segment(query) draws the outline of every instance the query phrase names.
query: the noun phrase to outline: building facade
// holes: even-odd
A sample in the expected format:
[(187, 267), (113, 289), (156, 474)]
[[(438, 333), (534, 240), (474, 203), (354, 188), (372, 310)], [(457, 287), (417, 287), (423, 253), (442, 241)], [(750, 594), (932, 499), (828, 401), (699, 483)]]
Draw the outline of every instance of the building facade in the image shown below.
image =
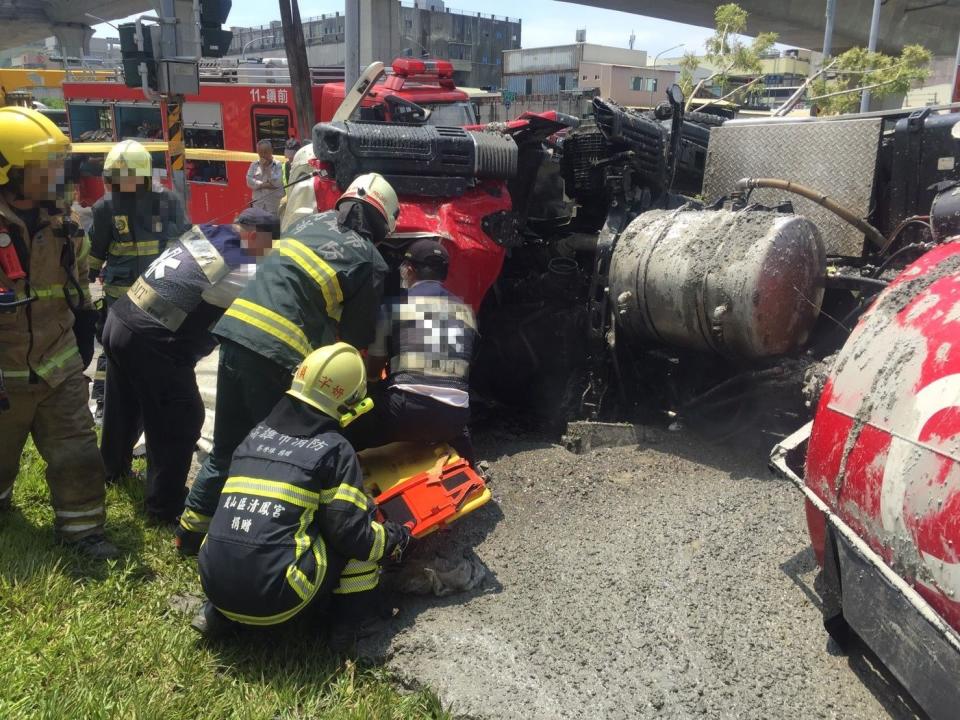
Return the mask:
[[(480, 13), (470, 13), (450, 9), (439, 0), (418, 0), (414, 3), (403, 3), (392, 0), (384, 8), (389, 17), (379, 24), (378, 30), (385, 30), (390, 35), (381, 42), (394, 55), (427, 56), (450, 60), (454, 67), (456, 83), (461, 86), (500, 88), (503, 51), (521, 47), (521, 23), (519, 19)], [(341, 12), (306, 19), (303, 23), (308, 62), (312, 66), (343, 66), (345, 58), (344, 29), (345, 18)], [(281, 22), (275, 21), (267, 25), (253, 28), (232, 27), (234, 35), (228, 57), (284, 57), (285, 51)], [(381, 57), (382, 62), (389, 64), (393, 57)]]

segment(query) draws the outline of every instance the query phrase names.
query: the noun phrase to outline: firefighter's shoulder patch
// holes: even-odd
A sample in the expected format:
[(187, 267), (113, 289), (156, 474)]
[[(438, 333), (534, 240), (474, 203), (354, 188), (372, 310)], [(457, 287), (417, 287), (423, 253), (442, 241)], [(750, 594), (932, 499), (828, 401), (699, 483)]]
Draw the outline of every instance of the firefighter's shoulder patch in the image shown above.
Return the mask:
[(118, 233), (125, 234), (129, 232), (129, 226), (128, 217), (125, 215), (115, 215), (114, 218), (114, 225)]

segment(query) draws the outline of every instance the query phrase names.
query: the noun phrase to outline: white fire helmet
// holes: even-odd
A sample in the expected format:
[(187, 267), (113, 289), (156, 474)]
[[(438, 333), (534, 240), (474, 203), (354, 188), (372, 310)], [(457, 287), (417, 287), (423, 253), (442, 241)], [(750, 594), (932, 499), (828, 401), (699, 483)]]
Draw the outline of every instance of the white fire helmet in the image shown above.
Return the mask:
[(387, 223), (389, 233), (395, 230), (400, 210), (396, 192), (383, 176), (377, 173), (369, 173), (356, 177), (336, 202), (337, 207), (344, 201), (348, 199), (355, 199), (369, 204), (382, 214)]

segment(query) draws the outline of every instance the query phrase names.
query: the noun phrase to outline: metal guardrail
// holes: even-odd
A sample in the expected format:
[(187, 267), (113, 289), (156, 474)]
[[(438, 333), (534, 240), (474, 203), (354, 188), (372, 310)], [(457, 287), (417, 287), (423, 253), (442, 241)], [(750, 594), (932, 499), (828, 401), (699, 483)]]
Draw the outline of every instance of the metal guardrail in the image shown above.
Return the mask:
[[(200, 81), (210, 83), (273, 85), (291, 85), (289, 68), (283, 65), (237, 64), (224, 65), (216, 62), (203, 62), (200, 67)], [(319, 66), (309, 68), (311, 83), (317, 85), (333, 82), (342, 82), (344, 78), (344, 70), (342, 66)]]

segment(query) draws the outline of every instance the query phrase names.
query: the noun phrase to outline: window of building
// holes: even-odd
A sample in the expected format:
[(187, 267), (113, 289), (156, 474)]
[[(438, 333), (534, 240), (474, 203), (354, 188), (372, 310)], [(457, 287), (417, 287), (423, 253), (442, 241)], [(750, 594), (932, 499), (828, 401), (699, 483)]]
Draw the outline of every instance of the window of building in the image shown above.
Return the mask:
[(646, 86), (645, 88), (647, 92), (656, 92), (658, 84), (657, 78), (646, 78)]
[(497, 31), (495, 35), (496, 39), (498, 40), (502, 40), (503, 38), (503, 34), (501, 31)]
[(643, 89), (643, 78), (635, 75), (632, 79), (631, 89), (634, 91), (639, 91)]
[(488, 64), (488, 57), (487, 55), (483, 55), (482, 58), (482, 63), (484, 64)]
[(413, 29), (412, 28), (413, 24), (411, 19), (406, 19), (405, 22), (405, 26), (407, 30)]
[(533, 78), (526, 78), (525, 83), (525, 95), (533, 95)]
[(595, 80), (599, 80), (600, 77), (599, 74), (596, 74), (595, 76)]
[(501, 58), (498, 56), (496, 59), (496, 65), (501, 65)]
[(563, 92), (566, 88), (565, 89), (566, 81), (566, 77), (562, 75), (561, 74), (558, 78), (558, 89)]

